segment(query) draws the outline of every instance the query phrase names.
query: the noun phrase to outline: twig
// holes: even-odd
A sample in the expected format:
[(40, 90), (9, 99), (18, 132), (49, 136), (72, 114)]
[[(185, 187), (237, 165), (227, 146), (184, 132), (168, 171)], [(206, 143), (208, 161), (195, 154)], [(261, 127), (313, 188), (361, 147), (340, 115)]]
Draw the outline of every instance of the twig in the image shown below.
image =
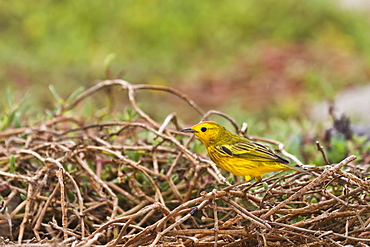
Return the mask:
[[(161, 238), (168, 232), (183, 222), (189, 218), (193, 216), (193, 215), (192, 211), (180, 219), (175, 222), (175, 223), (171, 225), (161, 232), (157, 234), (156, 238), (154, 240), (150, 246), (150, 247), (154, 247)], [(202, 209), (203, 208), (208, 204), (209, 204), (209, 200), (204, 200), (196, 209), (197, 211)]]
[(332, 175), (345, 165), (356, 159), (356, 156), (352, 155), (332, 167), (327, 167), (321, 175), (315, 179), (309, 184), (304, 187), (300, 190), (284, 201), (280, 203), (275, 207), (272, 209), (267, 213), (261, 216), (262, 220), (267, 218), (273, 214), (286, 205), (302, 195), (306, 192), (314, 187), (320, 183), (326, 178)]
[(112, 224), (126, 220), (135, 219), (140, 216), (149, 212), (149, 211), (161, 209), (160, 208), (163, 206), (159, 203), (155, 203), (146, 207), (134, 214), (117, 218), (111, 220), (103, 224), (91, 234), (80, 242), (80, 243), (75, 246), (84, 246), (85, 243), (94, 238), (95, 238), (96, 235), (99, 234)]
[(35, 233), (36, 237), (38, 241), (41, 241), (41, 239), (38, 232), (39, 232), (40, 227), (44, 218), (44, 216), (47, 210), (49, 205), (50, 205), (51, 201), (54, 197), (58, 191), (60, 187), (60, 183), (58, 183), (51, 194), (50, 195), (43, 208), (40, 215), (39, 216), (36, 222), (35, 226), (33, 230)]
[(64, 169), (60, 168), (57, 173), (57, 175), (60, 187), (61, 204), (62, 214), (62, 218), (63, 236), (65, 241), (68, 238), (67, 227), (68, 218), (67, 213), (67, 209), (65, 197), (65, 193), (64, 179), (63, 177), (64, 173)]
[(325, 163), (326, 165), (330, 165), (330, 163), (327, 158), (326, 154), (323, 148), (320, 144), (319, 141), (316, 141), (316, 145), (318, 150), (322, 155)]
[(219, 226), (217, 210), (217, 203), (214, 197), (212, 200), (213, 209), (214, 219), (214, 233), (215, 241), (214, 239), (215, 244), (214, 242), (214, 247), (217, 247), (217, 244), (219, 232)]
[(269, 224), (269, 223), (262, 219), (257, 217), (246, 210), (241, 206), (235, 202), (233, 201), (227, 200), (227, 198), (224, 199), (226, 203), (233, 207), (236, 212), (246, 219), (250, 220), (251, 222), (256, 224), (264, 228), (271, 229), (271, 227)]

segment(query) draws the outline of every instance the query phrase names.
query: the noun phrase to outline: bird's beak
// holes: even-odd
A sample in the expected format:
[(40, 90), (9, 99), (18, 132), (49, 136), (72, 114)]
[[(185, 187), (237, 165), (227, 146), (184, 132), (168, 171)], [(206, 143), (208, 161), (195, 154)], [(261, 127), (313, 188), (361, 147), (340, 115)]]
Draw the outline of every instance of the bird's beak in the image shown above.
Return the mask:
[(180, 130), (181, 132), (192, 133), (196, 133), (197, 131), (190, 128), (188, 128)]

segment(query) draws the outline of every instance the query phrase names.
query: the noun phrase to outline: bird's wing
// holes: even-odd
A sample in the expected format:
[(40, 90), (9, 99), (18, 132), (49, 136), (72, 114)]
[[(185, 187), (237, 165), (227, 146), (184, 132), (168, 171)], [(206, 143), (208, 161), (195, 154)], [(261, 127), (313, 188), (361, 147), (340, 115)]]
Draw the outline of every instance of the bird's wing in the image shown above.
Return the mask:
[(261, 144), (249, 141), (247, 142), (239, 142), (230, 144), (226, 144), (218, 145), (217, 148), (219, 151), (225, 155), (241, 158), (244, 158), (252, 161), (267, 162), (277, 162), (287, 164), (289, 163), (289, 161), (277, 155), (273, 151)]

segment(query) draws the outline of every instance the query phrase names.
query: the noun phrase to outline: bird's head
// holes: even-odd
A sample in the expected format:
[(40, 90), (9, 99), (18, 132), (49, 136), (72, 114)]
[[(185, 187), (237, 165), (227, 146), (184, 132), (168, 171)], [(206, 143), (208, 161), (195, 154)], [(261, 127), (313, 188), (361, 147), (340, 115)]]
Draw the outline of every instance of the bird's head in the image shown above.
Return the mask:
[(193, 126), (190, 128), (182, 129), (181, 132), (184, 132), (191, 133), (198, 137), (206, 146), (212, 143), (220, 137), (226, 130), (224, 127), (214, 122), (210, 121), (205, 121)]

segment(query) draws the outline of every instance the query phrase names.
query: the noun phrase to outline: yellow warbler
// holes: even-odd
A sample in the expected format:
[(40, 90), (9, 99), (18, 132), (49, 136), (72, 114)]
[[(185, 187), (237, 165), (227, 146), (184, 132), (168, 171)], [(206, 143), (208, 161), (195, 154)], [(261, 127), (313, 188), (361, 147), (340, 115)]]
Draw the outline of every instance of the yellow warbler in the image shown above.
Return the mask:
[(181, 131), (191, 133), (198, 137), (206, 147), (209, 156), (216, 165), (237, 176), (244, 176), (247, 182), (255, 178), (257, 182), (261, 181), (261, 175), (271, 172), (283, 170), (293, 170), (310, 174), (310, 173), (300, 168), (289, 165), (289, 161), (281, 157), (265, 146), (233, 133), (229, 131), (224, 127), (212, 121), (205, 121), (186, 129), (182, 129)]

